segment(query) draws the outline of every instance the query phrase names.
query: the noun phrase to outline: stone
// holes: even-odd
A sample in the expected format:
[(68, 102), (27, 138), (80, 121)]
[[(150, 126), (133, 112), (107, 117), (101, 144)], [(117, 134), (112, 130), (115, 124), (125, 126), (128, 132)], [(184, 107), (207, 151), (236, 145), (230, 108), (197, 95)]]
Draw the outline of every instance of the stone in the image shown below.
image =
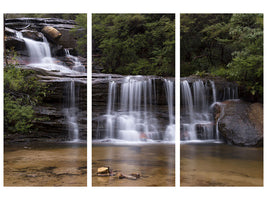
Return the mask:
[(118, 176), (119, 180), (120, 179), (126, 178), (125, 177), (123, 174), (119, 173)]
[(228, 100), (221, 104), (222, 108), (222, 115), (218, 123), (218, 126), (220, 133), (228, 143), (243, 146), (263, 146), (263, 105), (259, 103), (250, 103), (239, 100), (232, 101)]
[(110, 171), (109, 167), (101, 167), (97, 169), (97, 174), (109, 174), (110, 172)]
[(58, 30), (50, 26), (46, 26), (42, 29), (42, 33), (49, 39), (54, 42), (58, 40), (62, 35)]
[(137, 178), (140, 178), (142, 176), (138, 173), (132, 173), (129, 175)]
[(23, 37), (31, 39), (37, 41), (43, 41), (43, 35), (39, 32), (31, 30), (22, 30), (21, 32), (23, 36)]

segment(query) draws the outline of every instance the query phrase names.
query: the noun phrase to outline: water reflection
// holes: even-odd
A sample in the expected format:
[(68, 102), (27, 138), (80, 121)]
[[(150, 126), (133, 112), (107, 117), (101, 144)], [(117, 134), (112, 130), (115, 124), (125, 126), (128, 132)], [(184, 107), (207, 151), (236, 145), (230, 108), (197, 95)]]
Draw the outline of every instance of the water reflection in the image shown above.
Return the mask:
[(223, 144), (183, 144), (181, 147), (181, 186), (263, 186), (263, 148), (241, 147)]

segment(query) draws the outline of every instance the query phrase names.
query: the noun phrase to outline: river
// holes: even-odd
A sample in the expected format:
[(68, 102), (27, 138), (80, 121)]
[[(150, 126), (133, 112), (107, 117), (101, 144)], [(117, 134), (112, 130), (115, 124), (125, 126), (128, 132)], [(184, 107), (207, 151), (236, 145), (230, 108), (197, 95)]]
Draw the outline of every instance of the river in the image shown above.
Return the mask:
[(87, 152), (85, 143), (31, 143), (31, 145), (5, 145), (4, 152), (4, 186), (87, 186)]
[(180, 170), (181, 180), (180, 179), (181, 186), (263, 186), (263, 148), (247, 147), (242, 147), (224, 144), (214, 144), (201, 143), (197, 144), (181, 144)]
[[(92, 185), (95, 186), (175, 186), (175, 144), (158, 144), (126, 145), (117, 145), (113, 144), (107, 145), (93, 145), (92, 150)], [(128, 175), (132, 173), (139, 173), (141, 177), (136, 180), (120, 179), (119, 180), (118, 176), (100, 177), (97, 176), (97, 168), (101, 167), (104, 166), (108, 166), (115, 170), (117, 174), (121, 173), (125, 175)]]

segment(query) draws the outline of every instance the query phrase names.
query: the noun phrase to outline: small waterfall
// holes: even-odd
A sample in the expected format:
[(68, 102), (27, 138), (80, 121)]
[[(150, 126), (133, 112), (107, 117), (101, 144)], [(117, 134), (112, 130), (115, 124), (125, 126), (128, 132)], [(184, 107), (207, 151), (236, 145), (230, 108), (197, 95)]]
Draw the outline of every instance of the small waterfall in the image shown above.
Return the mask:
[(70, 59), (74, 64), (75, 65), (71, 68), (76, 71), (85, 73), (86, 71), (85, 67), (83, 66), (78, 58), (79, 57), (74, 56), (70, 54), (69, 49), (64, 49), (65, 51), (66, 57)]
[(211, 84), (212, 88), (213, 98), (213, 103), (216, 103), (217, 102), (216, 93), (216, 88), (214, 82), (215, 81), (209, 80)]
[(109, 138), (114, 138), (114, 114), (113, 116), (114, 109), (116, 98), (116, 83), (113, 81), (109, 83), (108, 100), (107, 112), (106, 117), (106, 137)]
[(173, 92), (174, 94), (174, 82), (170, 80), (164, 79), (165, 88), (166, 96), (168, 104), (169, 118), (169, 124), (166, 129), (164, 138), (165, 140), (174, 141), (175, 139), (175, 126), (174, 121), (175, 123), (174, 111), (173, 107), (174, 103), (174, 97)]
[[(75, 61), (73, 69), (79, 72), (73, 71), (65, 66), (53, 63), (57, 60), (51, 56), (51, 52), (49, 44), (47, 40), (43, 35), (43, 42), (37, 41), (27, 38), (23, 37), (22, 32), (16, 32), (17, 37), (24, 40), (29, 53), (30, 63), (28, 66), (44, 69), (44, 70), (60, 72), (71, 74), (76, 74), (81, 72), (85, 72), (84, 68), (76, 57), (72, 56), (68, 53), (67, 57), (71, 57)], [(67, 127), (68, 125), (69, 140), (75, 142), (79, 141), (79, 129), (77, 119), (78, 107), (75, 102), (78, 102), (78, 90), (76, 92), (75, 81), (73, 78), (68, 82), (66, 83), (65, 90), (66, 98), (65, 103), (65, 107), (63, 110), (66, 120)]]
[(78, 109), (76, 105), (76, 98), (75, 81), (73, 80), (69, 81), (71, 82), (67, 82), (66, 88), (67, 98), (67, 107), (65, 110), (65, 114), (67, 121), (68, 126), (69, 138), (71, 141), (75, 142), (79, 141), (79, 129), (77, 121), (77, 115)]
[(156, 122), (157, 120), (153, 114), (152, 110), (152, 85), (150, 81), (145, 79), (141, 76), (133, 77), (129, 76), (124, 79), (124, 81), (121, 85), (120, 102), (120, 109), (116, 119), (117, 123), (118, 138), (123, 140), (132, 141), (137, 141), (149, 139), (159, 139)]
[[(221, 116), (220, 116), (215, 125), (213, 111), (213, 106), (218, 103), (217, 92), (215, 83), (211, 80), (204, 81), (202, 80), (196, 80), (189, 84), (188, 80), (184, 80), (180, 82), (181, 92), (181, 140), (219, 140), (218, 122)], [(237, 86), (232, 85), (228, 84), (223, 90), (223, 96), (222, 100), (238, 98), (238, 93)]]
[[(102, 138), (107, 139), (119, 139), (125, 141), (134, 141), (132, 142), (163, 140), (174, 141), (175, 130), (174, 109), (173, 103), (174, 95), (174, 81), (167, 80), (163, 81), (161, 79), (142, 76), (128, 76), (117, 82), (112, 80), (109, 81), (107, 107), (106, 114), (104, 115), (105, 121), (103, 124), (105, 131), (100, 139)], [(163, 98), (166, 94), (168, 109), (166, 113), (169, 117), (169, 120), (158, 121), (157, 104), (156, 106), (157, 98), (157, 89), (156, 80), (162, 84)], [(100, 120), (103, 120), (103, 117), (99, 117)], [(102, 124), (98, 120), (98, 125)], [(96, 134), (99, 136), (102, 134), (98, 133)], [(165, 116), (163, 112), (161, 116)]]
[(69, 73), (74, 74), (72, 73), (76, 72), (62, 65), (56, 64), (59, 61), (57, 60), (51, 56), (51, 52), (49, 44), (47, 40), (43, 34), (39, 33), (42, 34), (43, 42), (39, 41), (37, 41), (27, 38), (23, 37), (22, 33), (18, 31), (17, 30), (16, 35), (17, 37), (24, 40), (26, 46), (29, 53), (29, 62), (28, 66), (30, 66), (34, 68), (40, 68), (49, 71), (55, 71), (65, 73)]
[(45, 38), (42, 33), (43, 42), (39, 41), (37, 41), (27, 38), (23, 37), (22, 33), (20, 32), (16, 32), (17, 37), (24, 40), (25, 43), (29, 53), (30, 58), (30, 62), (31, 64), (36, 63), (41, 63), (45, 64), (49, 63), (49, 64), (53, 63), (51, 54), (49, 44), (46, 38)]

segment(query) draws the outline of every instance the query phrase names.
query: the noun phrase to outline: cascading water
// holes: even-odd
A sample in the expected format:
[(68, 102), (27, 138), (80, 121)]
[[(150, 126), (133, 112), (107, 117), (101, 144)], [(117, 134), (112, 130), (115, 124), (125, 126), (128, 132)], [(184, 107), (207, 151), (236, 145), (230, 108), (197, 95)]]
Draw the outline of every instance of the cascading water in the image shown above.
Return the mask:
[[(68, 53), (67, 57), (71, 57), (75, 61), (74, 63), (73, 70), (65, 66), (57, 64), (58, 60), (57, 60), (51, 56), (51, 52), (49, 44), (46, 38), (42, 34), (43, 42), (37, 41), (27, 38), (23, 37), (22, 32), (17, 32), (17, 37), (24, 40), (26, 46), (29, 53), (29, 62), (28, 66), (35, 68), (40, 68), (49, 71), (65, 73), (69, 75), (76, 75), (82, 72), (85, 72), (85, 69), (76, 57), (72, 56)], [(71, 80), (66, 82), (65, 92), (66, 96), (65, 107), (63, 110), (66, 119), (66, 123), (68, 127), (69, 136), (69, 140), (75, 142), (79, 141), (79, 129), (77, 120), (77, 116), (78, 108), (76, 104), (77, 100), (76, 98), (78, 94), (75, 88), (75, 81), (72, 77)]]
[[(156, 101), (157, 96), (156, 91), (156, 80), (155, 78), (140, 76), (126, 76), (123, 80), (118, 82), (110, 80), (109, 83), (107, 106), (106, 114), (104, 115), (105, 123), (104, 122), (105, 132), (104, 139), (117, 139), (125, 141), (129, 141), (138, 142), (142, 141), (165, 140), (174, 141), (174, 114), (173, 103), (174, 83), (173, 81), (165, 80), (165, 90), (167, 99), (167, 103), (169, 111), (169, 124), (164, 124), (166, 132), (162, 131), (162, 127), (159, 127), (159, 122), (156, 113), (157, 108)], [(96, 133), (99, 137), (102, 134)], [(158, 80), (162, 82), (159, 78)]]
[(24, 40), (26, 46), (29, 53), (29, 62), (28, 66), (35, 68), (38, 68), (43, 69), (49, 71), (55, 71), (59, 72), (66, 73), (74, 74), (76, 72), (63, 65), (56, 64), (58, 61), (54, 58), (51, 56), (51, 52), (49, 44), (47, 40), (44, 35), (40, 33), (42, 35), (43, 41), (37, 41), (24, 37), (23, 37), (22, 33), (17, 31), (16, 36), (21, 39)]
[(174, 141), (175, 139), (175, 121), (173, 105), (174, 97), (173, 92), (174, 94), (174, 82), (170, 80), (164, 79), (165, 88), (167, 101), (168, 102), (169, 120), (169, 124), (166, 129), (164, 138), (165, 140)]
[(73, 68), (72, 69), (79, 72), (86, 72), (86, 70), (84, 66), (83, 66), (78, 58), (79, 57), (74, 56), (70, 54), (69, 49), (65, 49), (66, 57), (70, 59), (74, 64)]
[[(180, 84), (181, 90), (181, 140), (189, 141), (204, 140), (219, 140), (218, 122), (220, 118), (218, 119), (216, 124), (214, 124), (213, 107), (216, 104), (220, 104), (218, 100), (216, 87), (214, 81), (210, 80), (196, 80), (191, 83), (187, 80), (182, 80)], [(220, 94), (220, 100), (233, 99), (238, 99), (238, 91), (237, 86), (229, 85), (223, 89), (223, 94)]]
[(65, 114), (68, 124), (69, 139), (74, 142), (80, 141), (79, 140), (79, 129), (77, 121), (77, 114), (78, 110), (76, 104), (76, 98), (75, 81), (73, 80), (69, 81), (66, 86), (67, 100), (66, 106), (67, 106), (65, 110)]

